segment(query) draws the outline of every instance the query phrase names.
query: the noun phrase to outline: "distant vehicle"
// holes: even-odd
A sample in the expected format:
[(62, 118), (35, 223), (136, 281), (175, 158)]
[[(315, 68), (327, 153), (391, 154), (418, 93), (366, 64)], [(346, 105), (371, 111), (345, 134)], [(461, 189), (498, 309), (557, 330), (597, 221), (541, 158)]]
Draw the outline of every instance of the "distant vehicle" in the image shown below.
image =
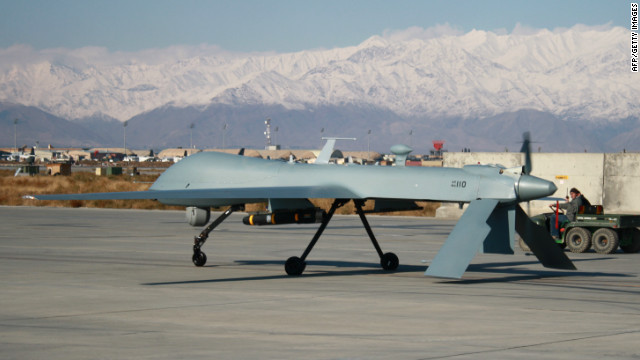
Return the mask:
[[(574, 222), (568, 221), (557, 224), (560, 236), (555, 242), (562, 248), (566, 248), (575, 253), (583, 253), (592, 248), (599, 254), (610, 254), (616, 252), (619, 246), (626, 253), (637, 253), (640, 249), (640, 215), (620, 214), (605, 214), (602, 205), (581, 206)], [(530, 218), (534, 223), (547, 229), (557, 225), (551, 223), (552, 213), (545, 213)], [(520, 247), (527, 252), (528, 247), (521, 240)]]
[(152, 148), (150, 151), (149, 149), (148, 155), (138, 155), (139, 161), (142, 162), (153, 162), (158, 160), (158, 158), (156, 157), (154, 152)]
[(140, 161), (138, 156), (136, 155), (128, 155), (123, 158), (123, 161), (128, 162), (138, 162)]
[(35, 160), (35, 156), (33, 153), (29, 154), (25, 153), (22, 153), (20, 156), (20, 161), (22, 162), (33, 163)]
[(181, 156), (176, 156), (174, 157), (163, 157), (161, 161), (164, 162), (171, 162), (176, 163), (183, 159), (183, 157)]
[(153, 162), (157, 160), (157, 158), (155, 156), (151, 155), (149, 156), (139, 156), (138, 159), (139, 162)]
[(123, 153), (113, 152), (104, 152), (95, 150), (91, 155), (91, 159), (97, 161), (103, 161), (114, 162), (123, 161), (123, 160), (125, 156)]
[(73, 162), (73, 158), (69, 155), (64, 153), (56, 152), (55, 152), (50, 160), (55, 163), (71, 163)]

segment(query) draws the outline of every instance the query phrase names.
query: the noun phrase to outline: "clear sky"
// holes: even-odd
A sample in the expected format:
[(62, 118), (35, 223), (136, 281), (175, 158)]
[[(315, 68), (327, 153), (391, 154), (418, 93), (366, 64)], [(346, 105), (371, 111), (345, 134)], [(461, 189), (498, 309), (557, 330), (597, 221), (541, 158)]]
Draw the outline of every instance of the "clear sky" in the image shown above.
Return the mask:
[(577, 24), (622, 26), (629, 29), (630, 1), (624, 0), (597, 1), (593, 0), (531, 0), (527, 1), (487, 0), (482, 1), (370, 0), (113, 0), (0, 0), (0, 49), (19, 44), (31, 46), (37, 50), (62, 47), (71, 49), (89, 46), (105, 47), (110, 51), (133, 51), (162, 48), (174, 45), (217, 45), (226, 50), (246, 52), (253, 51), (287, 52), (318, 48), (330, 48), (356, 45), (371, 36), (416, 26), (424, 29), (445, 24), (464, 33), (473, 29), (511, 32), (517, 24), (533, 28), (567, 28)]

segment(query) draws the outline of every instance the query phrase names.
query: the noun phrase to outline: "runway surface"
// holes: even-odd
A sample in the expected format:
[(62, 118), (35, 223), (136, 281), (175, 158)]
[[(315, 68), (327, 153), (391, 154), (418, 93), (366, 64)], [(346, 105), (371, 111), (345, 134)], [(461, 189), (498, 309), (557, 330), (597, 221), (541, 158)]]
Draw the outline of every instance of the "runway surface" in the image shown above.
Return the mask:
[(302, 254), (318, 225), (290, 225), (252, 228), (241, 223), (242, 214), (234, 214), (215, 230), (203, 248), (209, 259), (206, 267), (198, 268), (191, 263), (193, 237), (201, 230), (185, 224), (183, 212), (19, 207), (0, 207), (0, 359), (481, 359), (640, 359), (640, 254), (568, 254), (580, 270), (572, 272), (546, 270), (530, 255), (518, 250), (515, 255), (477, 255), (462, 280), (453, 281), (424, 277), (424, 272), (456, 222), (429, 218), (368, 217), (383, 250), (396, 252), (401, 264), (397, 272), (382, 271), (376, 254), (357, 216), (335, 216), (309, 257), (304, 275), (291, 278), (284, 273), (284, 260)]

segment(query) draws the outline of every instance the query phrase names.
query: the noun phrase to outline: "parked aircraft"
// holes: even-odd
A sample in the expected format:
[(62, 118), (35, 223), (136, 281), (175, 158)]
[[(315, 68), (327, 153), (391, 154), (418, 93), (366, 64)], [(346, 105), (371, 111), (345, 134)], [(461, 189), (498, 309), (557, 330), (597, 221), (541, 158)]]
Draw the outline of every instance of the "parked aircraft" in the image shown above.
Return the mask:
[[(165, 204), (187, 206), (187, 219), (191, 225), (200, 226), (209, 222), (211, 207), (228, 206), (227, 210), (205, 228), (194, 240), (192, 260), (196, 266), (203, 266), (208, 260), (202, 248), (210, 233), (233, 212), (240, 210), (248, 203), (268, 202), (268, 213), (251, 214), (242, 220), (247, 225), (269, 225), (287, 223), (308, 223), (319, 222), (320, 226), (302, 255), (289, 258), (284, 265), (288, 275), (301, 275), (305, 269), (307, 257), (325, 229), (337, 209), (352, 200), (359, 216), (379, 256), (382, 269), (393, 270), (399, 266), (398, 258), (394, 253), (382, 251), (369, 225), (362, 207), (365, 201), (374, 200), (376, 210), (415, 208), (414, 200), (470, 204), (427, 269), (426, 275), (449, 278), (460, 278), (477, 252), (513, 254), (516, 230), (544, 266), (561, 269), (575, 269), (573, 264), (545, 230), (533, 223), (518, 203), (550, 196), (557, 190), (553, 183), (531, 175), (530, 139), (525, 132), (522, 150), (525, 154), (525, 166), (510, 169), (497, 165), (468, 165), (461, 168), (394, 167), (372, 166), (345, 166), (326, 164), (306, 164), (268, 160), (215, 152), (203, 152), (190, 156), (168, 168), (147, 191), (131, 192), (53, 195), (34, 195), (29, 197), (42, 200), (149, 199), (155, 199)], [(308, 198), (329, 198), (335, 200), (328, 212), (315, 208)]]
[(30, 152), (21, 151), (12, 153), (7, 157), (8, 161), (17, 161), (29, 163), (33, 163), (35, 160), (35, 152), (34, 148), (31, 148)]
[(328, 164), (333, 154), (336, 140), (356, 140), (355, 138), (351, 138), (329, 137), (323, 137), (322, 140), (327, 140), (323, 148), (315, 160), (315, 164)]

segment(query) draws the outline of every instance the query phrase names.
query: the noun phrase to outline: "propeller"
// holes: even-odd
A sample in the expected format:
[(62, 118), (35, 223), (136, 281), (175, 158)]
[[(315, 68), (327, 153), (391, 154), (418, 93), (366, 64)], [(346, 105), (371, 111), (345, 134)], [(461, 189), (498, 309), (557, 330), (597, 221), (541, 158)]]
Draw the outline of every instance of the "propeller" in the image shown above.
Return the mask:
[[(523, 240), (534, 254), (545, 267), (575, 270), (576, 268), (563, 251), (556, 243), (551, 236), (548, 230), (536, 224), (529, 218), (530, 210), (530, 200), (532, 197), (527, 198), (527, 214), (518, 203), (515, 207), (516, 213), (516, 230)], [(518, 189), (521, 194), (524, 190), (523, 185), (528, 184), (530, 178), (538, 179), (530, 176), (532, 169), (530, 146), (530, 133), (526, 131), (523, 135), (523, 144), (521, 150), (524, 154), (525, 158), (525, 163), (522, 168), (522, 174), (519, 182)], [(547, 182), (549, 186), (556, 187), (551, 183)], [(519, 196), (524, 199), (522, 194)], [(534, 186), (529, 187), (534, 188)]]
[(522, 147), (520, 151), (525, 154), (525, 165), (523, 166), (522, 173), (525, 174), (530, 174), (532, 170), (531, 154), (530, 147), (530, 134), (529, 132), (525, 132), (524, 134), (523, 132), (523, 142)]
[[(530, 174), (532, 170), (532, 166), (530, 150), (530, 132), (523, 132), (523, 143), (521, 148), (521, 152), (524, 153), (525, 159), (525, 164), (522, 168), (522, 174)], [(527, 201), (527, 215), (530, 216), (531, 214), (530, 205), (530, 201)]]

